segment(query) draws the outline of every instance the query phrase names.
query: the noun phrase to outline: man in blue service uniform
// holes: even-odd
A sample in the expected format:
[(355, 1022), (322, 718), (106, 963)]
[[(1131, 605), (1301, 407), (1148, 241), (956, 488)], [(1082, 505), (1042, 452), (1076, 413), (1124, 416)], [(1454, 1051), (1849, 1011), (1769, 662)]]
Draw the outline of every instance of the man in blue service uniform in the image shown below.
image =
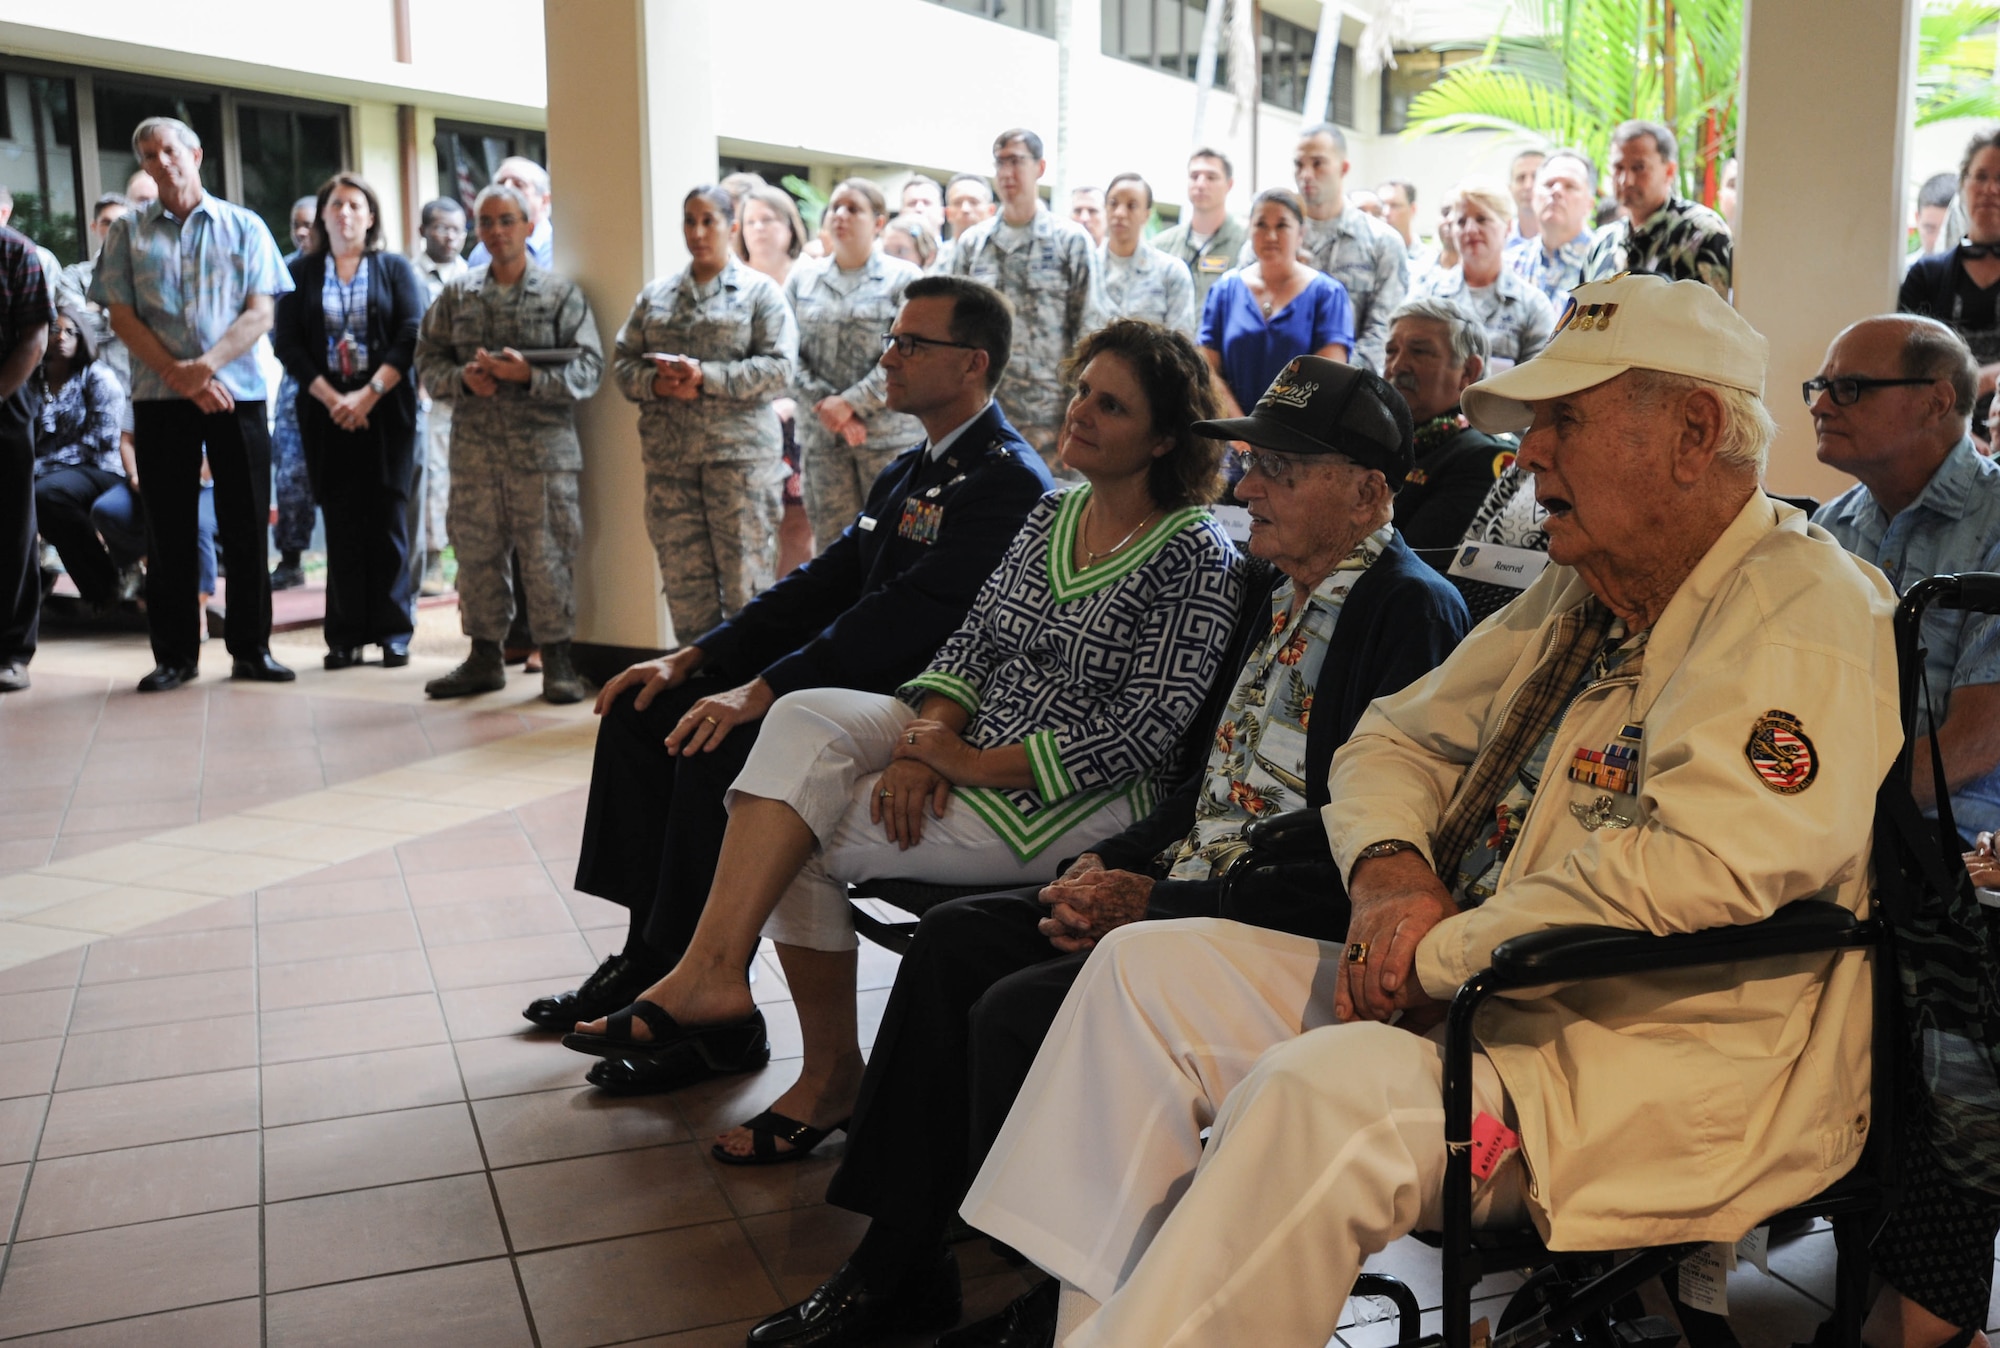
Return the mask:
[(820, 686), (889, 692), (917, 673), (960, 623), (1032, 507), (1054, 485), (1041, 460), (993, 402), (992, 392), (1010, 358), (1012, 309), (997, 290), (963, 277), (927, 277), (911, 283), (883, 353), (889, 406), (921, 419), (927, 438), (884, 469), (856, 521), (818, 555), (719, 626), (667, 657), (635, 665), (607, 684), (596, 701), (601, 721), (575, 887), (630, 909), (628, 942), (577, 990), (535, 1001), (523, 1014), (539, 1026), (561, 1030), (619, 1009), (673, 965), (687, 945), (708, 894), (726, 822), (722, 796), (750, 753), (764, 712), (783, 693)]

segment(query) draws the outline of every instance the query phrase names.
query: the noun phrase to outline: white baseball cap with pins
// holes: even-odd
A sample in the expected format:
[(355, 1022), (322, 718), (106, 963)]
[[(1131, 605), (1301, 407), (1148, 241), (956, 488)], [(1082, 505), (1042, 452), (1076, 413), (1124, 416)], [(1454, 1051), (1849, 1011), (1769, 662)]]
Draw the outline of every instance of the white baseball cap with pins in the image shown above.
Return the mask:
[(1466, 388), (1462, 400), (1463, 411), (1475, 426), (1490, 433), (1523, 432), (1533, 423), (1532, 403), (1580, 393), (1632, 369), (1663, 371), (1763, 396), (1768, 359), (1768, 342), (1705, 282), (1675, 281), (1652, 275), (1623, 274), (1575, 287), (1549, 344), (1535, 357)]

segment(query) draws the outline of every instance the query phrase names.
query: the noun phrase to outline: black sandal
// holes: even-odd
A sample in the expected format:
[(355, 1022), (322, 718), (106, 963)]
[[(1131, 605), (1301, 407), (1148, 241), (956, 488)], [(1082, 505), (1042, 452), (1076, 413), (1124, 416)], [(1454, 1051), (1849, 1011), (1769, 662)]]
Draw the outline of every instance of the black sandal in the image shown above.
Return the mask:
[[(766, 1024), (760, 1010), (742, 1019), (712, 1024), (682, 1025), (660, 1006), (641, 999), (607, 1017), (607, 1032), (601, 1035), (571, 1031), (560, 1040), (564, 1047), (580, 1053), (612, 1060), (655, 1055), (684, 1047), (693, 1047), (705, 1058), (724, 1060), (741, 1059), (767, 1044)], [(643, 1041), (632, 1038), (633, 1020), (644, 1021), (653, 1037)]]
[[(799, 1161), (808, 1155), (833, 1132), (844, 1131), (851, 1120), (846, 1118), (826, 1129), (815, 1128), (770, 1109), (741, 1125), (753, 1134), (753, 1152), (748, 1157), (730, 1152), (718, 1144), (712, 1144), (711, 1153), (721, 1163), (740, 1166), (758, 1166), (784, 1164)], [(789, 1144), (791, 1150), (779, 1151), (775, 1145), (781, 1140)]]

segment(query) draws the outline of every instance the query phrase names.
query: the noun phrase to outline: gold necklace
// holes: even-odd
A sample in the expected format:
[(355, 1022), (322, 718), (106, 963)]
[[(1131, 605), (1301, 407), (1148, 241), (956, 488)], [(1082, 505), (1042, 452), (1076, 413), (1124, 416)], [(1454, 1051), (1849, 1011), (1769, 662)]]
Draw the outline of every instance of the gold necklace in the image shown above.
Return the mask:
[(1086, 568), (1117, 553), (1133, 540), (1140, 532), (1150, 525), (1159, 513), (1157, 507), (1143, 519), (1135, 527), (1116, 543), (1102, 552), (1091, 549), (1088, 537), (1088, 527), (1094, 516), (1094, 501), (1090, 514), (1092, 518), (1085, 521), (1080, 538), (1087, 556)]

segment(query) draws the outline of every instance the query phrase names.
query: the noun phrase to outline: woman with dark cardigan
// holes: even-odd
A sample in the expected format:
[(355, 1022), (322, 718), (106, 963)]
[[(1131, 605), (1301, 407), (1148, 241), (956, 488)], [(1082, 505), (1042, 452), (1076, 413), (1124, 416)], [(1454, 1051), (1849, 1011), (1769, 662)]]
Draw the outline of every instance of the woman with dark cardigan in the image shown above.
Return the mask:
[(381, 644), (385, 667), (408, 664), (408, 640), (413, 629), (407, 512), (414, 462), (415, 391), (408, 377), (427, 293), (410, 262), (383, 249), (379, 198), (362, 177), (342, 172), (321, 186), (310, 246), (289, 265), (295, 289), (279, 300), (273, 337), (275, 352), (298, 384), (297, 411), (309, 478), (324, 516), (328, 558), (324, 667), (337, 670), (361, 663), (364, 645)]

